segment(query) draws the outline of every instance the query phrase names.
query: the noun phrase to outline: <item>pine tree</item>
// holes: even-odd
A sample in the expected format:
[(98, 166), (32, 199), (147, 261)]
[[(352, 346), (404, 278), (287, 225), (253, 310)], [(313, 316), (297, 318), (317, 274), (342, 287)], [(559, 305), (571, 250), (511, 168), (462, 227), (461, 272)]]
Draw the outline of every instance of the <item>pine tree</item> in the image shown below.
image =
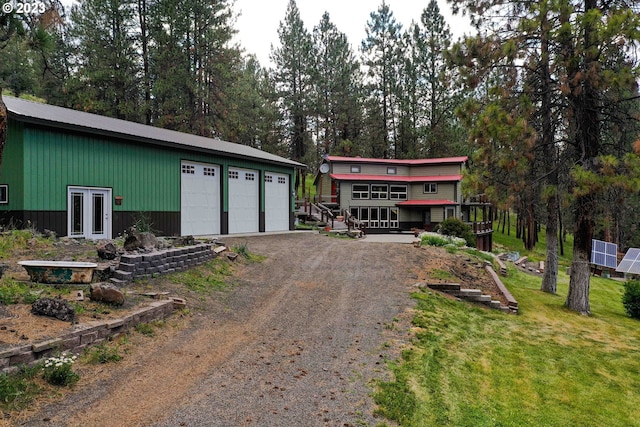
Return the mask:
[(315, 118), (315, 128), (318, 156), (313, 163), (319, 163), (322, 154), (329, 154), (345, 140), (355, 138), (359, 132), (357, 124), (360, 114), (359, 102), (360, 72), (359, 65), (344, 33), (339, 32), (335, 25), (330, 21), (329, 15), (325, 12), (320, 23), (314, 28), (313, 35), (315, 58), (312, 71), (313, 101), (312, 111)]
[[(362, 42), (363, 63), (368, 70), (367, 75), (368, 79), (366, 83), (373, 100), (379, 104), (382, 115), (382, 126), (381, 141), (370, 141), (373, 147), (383, 147), (372, 151), (380, 157), (397, 157), (398, 151), (397, 140), (398, 130), (399, 88), (400, 90), (399, 79), (400, 74), (398, 69), (402, 64), (402, 54), (400, 41), (402, 26), (396, 20), (388, 5), (383, 0), (376, 12), (372, 12), (366, 28), (366, 38)], [(367, 115), (376, 114), (376, 110), (367, 109)]]
[(290, 154), (292, 159), (298, 161), (305, 161), (307, 155), (310, 138), (308, 132), (309, 107), (308, 102), (311, 86), (311, 65), (312, 43), (311, 35), (305, 28), (298, 9), (295, 0), (290, 0), (288, 4), (285, 19), (280, 24), (278, 31), (280, 47), (272, 49), (271, 57), (275, 65), (274, 76), (282, 107), (285, 113), (287, 139), (290, 145)]
[(74, 107), (104, 115), (139, 122), (141, 98), (140, 88), (139, 53), (136, 46), (137, 28), (135, 20), (135, 3), (131, 0), (87, 0), (73, 6), (71, 13), (72, 26), (70, 32), (75, 50), (73, 66), (77, 71), (70, 85), (70, 92), (74, 95), (72, 103)]
[[(624, 3), (588, 0), (584, 2), (552, 1), (537, 3), (513, 2), (506, 5), (500, 2), (477, 3), (461, 0), (455, 3), (465, 6), (486, 36), (467, 41), (463, 49), (469, 54), (460, 64), (470, 65), (475, 72), (468, 75), (476, 85), (485, 78), (481, 70), (513, 70), (515, 85), (491, 85), (489, 92), (496, 96), (500, 106), (507, 104), (510, 98), (518, 99), (519, 104), (527, 108), (512, 111), (541, 134), (534, 141), (532, 155), (539, 165), (549, 162), (546, 169), (534, 166), (530, 175), (539, 184), (546, 181), (545, 200), (553, 200), (558, 196), (555, 175), (560, 172), (561, 163), (551, 168), (557, 153), (571, 164), (569, 190), (572, 194), (574, 218), (574, 250), (569, 293), (566, 306), (580, 313), (589, 314), (590, 249), (596, 222), (602, 219), (599, 201), (605, 188), (617, 187), (626, 191), (634, 188), (630, 173), (635, 167), (633, 157), (625, 156), (623, 161), (605, 155), (603, 140), (604, 121), (603, 113), (607, 104), (618, 104), (625, 101), (616, 97), (607, 99), (617, 87), (636, 87), (637, 68), (622, 65), (617, 59), (622, 54), (629, 61), (633, 61), (632, 53), (640, 35), (637, 15)], [(482, 114), (476, 123), (485, 122), (478, 129), (499, 129), (499, 123)], [(528, 153), (511, 144), (512, 159), (516, 160)], [(543, 283), (543, 290), (555, 291), (554, 277)], [(553, 248), (548, 248), (548, 254), (553, 256)], [(476, 133), (476, 140), (481, 141), (480, 134)]]

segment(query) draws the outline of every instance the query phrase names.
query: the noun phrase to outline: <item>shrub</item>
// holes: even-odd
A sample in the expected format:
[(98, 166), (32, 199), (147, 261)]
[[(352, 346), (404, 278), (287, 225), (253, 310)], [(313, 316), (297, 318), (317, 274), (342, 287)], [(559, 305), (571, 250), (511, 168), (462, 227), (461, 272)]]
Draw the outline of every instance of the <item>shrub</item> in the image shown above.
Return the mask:
[(450, 245), (457, 247), (461, 247), (465, 245), (465, 240), (460, 238), (448, 235), (442, 235), (437, 233), (429, 232), (424, 232), (420, 234), (421, 244), (433, 246), (442, 247)]
[(625, 289), (622, 300), (625, 310), (629, 316), (635, 319), (640, 319), (640, 281), (629, 281), (625, 283)]
[(466, 241), (467, 246), (474, 247), (476, 246), (475, 237), (470, 226), (459, 219), (454, 217), (449, 217), (440, 223), (438, 228), (438, 232), (444, 235), (452, 236), (461, 238)]
[(51, 357), (45, 360), (43, 367), (43, 377), (49, 384), (61, 386), (67, 386), (75, 384), (79, 380), (80, 376), (71, 369), (77, 359), (76, 355), (70, 356), (63, 354), (56, 357)]

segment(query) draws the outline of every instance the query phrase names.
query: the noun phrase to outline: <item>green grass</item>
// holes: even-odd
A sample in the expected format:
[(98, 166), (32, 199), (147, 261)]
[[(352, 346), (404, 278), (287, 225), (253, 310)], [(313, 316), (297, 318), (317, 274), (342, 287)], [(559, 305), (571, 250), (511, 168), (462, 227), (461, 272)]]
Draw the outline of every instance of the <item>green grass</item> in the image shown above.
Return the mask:
[[(403, 353), (402, 359), (390, 364), (395, 377), (393, 381), (381, 382), (374, 395), (379, 413), (403, 426), (551, 426), (640, 426), (640, 406), (634, 403), (640, 401), (640, 365), (638, 355), (640, 344), (640, 323), (628, 317), (622, 304), (624, 285), (619, 281), (593, 277), (591, 281), (591, 316), (582, 316), (564, 308), (569, 279), (562, 268), (559, 275), (558, 295), (540, 292), (541, 278), (510, 268), (509, 276), (502, 279), (519, 303), (520, 315), (511, 315), (458, 302), (427, 290), (416, 292), (414, 296), (418, 303), (414, 324), (417, 329), (413, 345)], [(545, 252), (540, 242), (535, 251), (529, 252), (533, 258)], [(561, 265), (570, 261), (571, 250), (567, 247)], [(496, 233), (496, 241), (508, 248), (506, 239)]]
[[(494, 244), (493, 252), (498, 253), (510, 251), (517, 251), (522, 256), (526, 256), (535, 261), (544, 261), (546, 258), (546, 235), (544, 226), (538, 234), (539, 240), (536, 244), (533, 250), (526, 250), (521, 239), (516, 238), (515, 223), (515, 216), (511, 221), (511, 229), (509, 234), (505, 228), (505, 233), (495, 229), (493, 234)], [(567, 235), (564, 244), (564, 255), (560, 255), (559, 263), (563, 268), (569, 266), (571, 262), (573, 247), (573, 235)], [(493, 226), (497, 228), (497, 221)]]
[(557, 297), (539, 291), (540, 279), (512, 269), (505, 282), (521, 306), (521, 313), (516, 316), (459, 303), (428, 291), (415, 293), (419, 309), (413, 323), (419, 328), (412, 349), (404, 353), (402, 362), (392, 366), (396, 381), (381, 383), (375, 397), (382, 414), (407, 426), (640, 426), (640, 407), (630, 402), (640, 401), (640, 367), (637, 350), (640, 346), (640, 324), (625, 315), (621, 302), (623, 285), (615, 280), (593, 279), (591, 293), (593, 317), (580, 316), (563, 308), (569, 278), (562, 273)]
[(0, 374), (0, 408), (3, 410), (20, 410), (26, 407), (41, 393), (41, 389), (34, 379), (40, 374), (40, 365), (32, 367), (24, 367), (14, 374)]
[(207, 294), (214, 291), (225, 290), (228, 286), (227, 278), (232, 274), (232, 267), (227, 261), (218, 258), (197, 267), (189, 269), (183, 272), (172, 274), (169, 279), (174, 283), (182, 284), (194, 292), (202, 294)]

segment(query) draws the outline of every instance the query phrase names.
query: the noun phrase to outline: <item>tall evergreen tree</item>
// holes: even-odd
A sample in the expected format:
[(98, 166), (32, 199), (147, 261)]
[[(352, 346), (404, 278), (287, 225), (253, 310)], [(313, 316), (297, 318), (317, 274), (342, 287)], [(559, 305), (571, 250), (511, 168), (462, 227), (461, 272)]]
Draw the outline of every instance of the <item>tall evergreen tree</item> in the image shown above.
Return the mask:
[(313, 101), (312, 111), (315, 118), (315, 139), (317, 146), (318, 157), (314, 162), (319, 162), (321, 154), (330, 154), (343, 141), (357, 137), (359, 130), (356, 124), (359, 120), (360, 115), (359, 100), (361, 82), (359, 65), (344, 33), (339, 32), (335, 25), (331, 22), (328, 13), (324, 13), (320, 23), (314, 28), (313, 35), (315, 58), (312, 71)]
[[(398, 131), (399, 74), (398, 69), (402, 64), (402, 54), (400, 42), (402, 27), (396, 20), (388, 5), (383, 0), (376, 12), (372, 12), (366, 27), (366, 37), (362, 42), (363, 63), (367, 70), (368, 81), (366, 82), (372, 98), (379, 103), (382, 116), (382, 141), (370, 141), (374, 147), (382, 147), (382, 150), (375, 150), (376, 157), (397, 157), (398, 149), (396, 142)], [(368, 109), (366, 114), (376, 114), (375, 110)]]
[[(630, 61), (635, 60), (632, 54), (639, 37), (638, 15), (624, 2), (600, 2), (596, 0), (547, 2), (537, 3), (513, 2), (506, 5), (501, 2), (487, 2), (480, 4), (465, 0), (453, 0), (455, 4), (464, 6), (474, 14), (474, 20), (488, 36), (467, 42), (466, 47), (470, 54), (464, 63), (474, 65), (473, 70), (503, 68), (505, 59), (517, 66), (513, 72), (526, 69), (518, 78), (523, 84), (511, 86), (497, 86), (492, 89), (502, 102), (511, 97), (518, 97), (522, 106), (530, 105), (535, 112), (521, 117), (530, 123), (534, 117), (539, 118), (541, 137), (536, 139), (535, 148), (544, 163), (553, 161), (555, 150), (562, 148), (564, 158), (569, 158), (572, 165), (570, 186), (574, 213), (574, 249), (569, 293), (565, 305), (578, 313), (589, 314), (590, 249), (596, 221), (601, 220), (599, 204), (604, 189), (613, 186), (627, 190), (632, 189), (632, 180), (620, 178), (635, 169), (634, 158), (625, 155), (624, 162), (605, 156), (603, 140), (603, 112), (606, 104), (625, 102), (620, 98), (606, 99), (616, 87), (635, 87), (638, 74), (637, 67), (622, 66), (611, 58), (619, 58), (621, 52)], [(546, 195), (555, 197), (554, 178), (548, 181)], [(485, 116), (485, 127), (497, 127)], [(552, 116), (565, 122), (548, 123)], [(542, 286), (549, 291), (555, 290), (548, 282)], [(532, 83), (523, 83), (533, 75), (536, 80)], [(515, 157), (522, 152), (510, 147)], [(562, 145), (556, 143), (560, 137), (565, 137)], [(546, 170), (547, 177), (552, 175), (552, 168)], [(479, 80), (478, 75), (472, 75), (475, 82)]]
[(86, 0), (72, 7), (70, 37), (76, 52), (73, 58), (73, 66), (77, 71), (70, 86), (70, 91), (74, 96), (72, 101), (75, 108), (82, 109), (100, 114), (127, 120), (140, 121), (140, 84), (139, 53), (136, 45), (137, 27), (135, 20), (135, 3), (131, 0)]
[(287, 135), (290, 145), (290, 154), (293, 160), (300, 161), (306, 161), (310, 139), (308, 131), (309, 108), (308, 101), (310, 97), (311, 81), (311, 63), (312, 39), (305, 27), (295, 0), (290, 0), (288, 4), (285, 19), (280, 24), (278, 31), (280, 47), (272, 48), (271, 58), (275, 65), (274, 76), (286, 122)]

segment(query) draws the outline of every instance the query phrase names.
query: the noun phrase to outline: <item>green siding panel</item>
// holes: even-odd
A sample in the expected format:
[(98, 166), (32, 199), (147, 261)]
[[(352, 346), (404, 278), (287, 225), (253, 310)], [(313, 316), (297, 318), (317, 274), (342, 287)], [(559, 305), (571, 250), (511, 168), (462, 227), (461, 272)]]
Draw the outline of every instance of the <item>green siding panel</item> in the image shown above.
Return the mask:
[(1, 210), (24, 210), (24, 199), (23, 197), (25, 181), (23, 136), (24, 130), (22, 124), (11, 120), (10, 119), (6, 145), (4, 149), (2, 163), (0, 171), (0, 184), (6, 184), (8, 188), (9, 203), (0, 205)]
[[(23, 129), (24, 151), (23, 163), (17, 159), (17, 153), (11, 155), (18, 160), (15, 164), (25, 164), (24, 189), (25, 199), (22, 206), (16, 205), (10, 208), (37, 211), (66, 211), (67, 186), (100, 187), (112, 188), (114, 196), (123, 196), (123, 204), (113, 206), (114, 213), (120, 211), (143, 211), (180, 212), (180, 164), (182, 160), (222, 165), (224, 198), (223, 209), (228, 212), (228, 191), (227, 178), (228, 166), (258, 170), (263, 177), (265, 171), (287, 174), (293, 183), (293, 168), (284, 166), (264, 164), (251, 160), (223, 158), (210, 154), (187, 151), (79, 133), (70, 133), (33, 126)], [(11, 126), (11, 133), (20, 133), (19, 126)], [(1, 179), (4, 184), (7, 175), (3, 169)], [(18, 186), (17, 180), (9, 185)]]

